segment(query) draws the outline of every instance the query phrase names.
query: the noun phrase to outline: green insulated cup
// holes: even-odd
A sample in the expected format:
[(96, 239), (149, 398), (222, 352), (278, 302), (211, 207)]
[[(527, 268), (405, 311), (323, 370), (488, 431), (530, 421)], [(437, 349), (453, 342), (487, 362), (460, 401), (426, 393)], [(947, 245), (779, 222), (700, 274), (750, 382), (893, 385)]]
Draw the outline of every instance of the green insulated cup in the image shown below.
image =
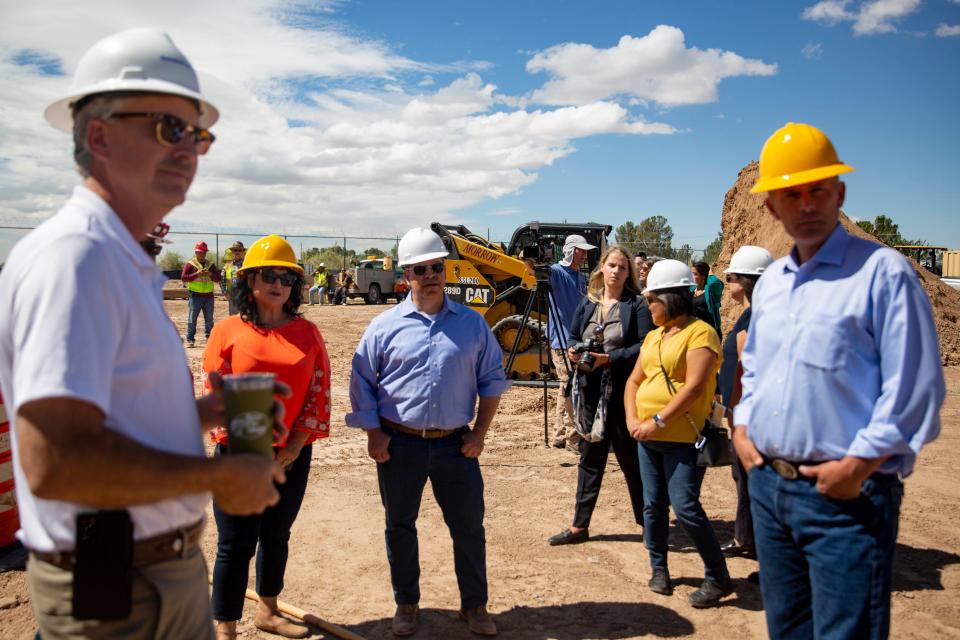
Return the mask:
[(275, 373), (244, 373), (223, 376), (226, 418), (228, 433), (228, 453), (254, 453), (273, 457), (273, 416)]

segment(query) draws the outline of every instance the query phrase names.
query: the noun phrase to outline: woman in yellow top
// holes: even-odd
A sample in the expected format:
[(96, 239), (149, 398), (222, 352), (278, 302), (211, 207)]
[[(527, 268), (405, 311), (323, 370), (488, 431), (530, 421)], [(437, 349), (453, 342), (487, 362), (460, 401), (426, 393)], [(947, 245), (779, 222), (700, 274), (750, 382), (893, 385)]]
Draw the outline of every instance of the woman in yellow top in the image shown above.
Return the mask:
[(645, 541), (651, 559), (652, 575), (649, 586), (652, 591), (665, 595), (673, 593), (667, 563), (669, 507), (673, 507), (677, 519), (693, 542), (706, 567), (705, 580), (688, 598), (692, 606), (702, 608), (713, 606), (732, 591), (732, 584), (717, 537), (700, 503), (700, 491), (706, 469), (696, 466), (697, 452), (694, 444), (710, 413), (722, 356), (719, 338), (712, 326), (693, 317), (691, 285), (695, 282), (690, 268), (677, 260), (661, 260), (651, 267), (644, 293), (657, 329), (648, 333), (641, 348), (641, 354), (626, 384), (624, 400), (628, 431), (639, 442), (638, 449), (644, 496), (644, 519)]

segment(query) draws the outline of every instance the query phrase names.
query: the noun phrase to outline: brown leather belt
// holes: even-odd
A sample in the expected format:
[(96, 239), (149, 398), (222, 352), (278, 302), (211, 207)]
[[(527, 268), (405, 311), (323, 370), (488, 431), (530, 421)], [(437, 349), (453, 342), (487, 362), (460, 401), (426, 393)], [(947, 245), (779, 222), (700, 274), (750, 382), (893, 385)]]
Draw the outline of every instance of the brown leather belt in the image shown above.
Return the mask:
[[(134, 542), (132, 566), (136, 568), (172, 559), (185, 557), (188, 553), (198, 546), (204, 529), (204, 519), (193, 524), (148, 538)], [(30, 551), (36, 558), (65, 570), (72, 572), (75, 558), (73, 551), (55, 552), (46, 552)]]
[(814, 461), (794, 462), (783, 459), (775, 458), (770, 458), (765, 455), (761, 454), (764, 460), (764, 463), (768, 465), (782, 477), (788, 480), (803, 480), (811, 482), (815, 481), (815, 478), (811, 478), (800, 473), (799, 468), (801, 465), (806, 466), (815, 466), (820, 464), (824, 461)]
[(380, 417), (381, 426), (392, 430), (426, 439), (437, 439), (461, 434), (468, 430), (468, 426), (450, 430), (440, 429), (416, 429), (399, 424), (384, 418)]

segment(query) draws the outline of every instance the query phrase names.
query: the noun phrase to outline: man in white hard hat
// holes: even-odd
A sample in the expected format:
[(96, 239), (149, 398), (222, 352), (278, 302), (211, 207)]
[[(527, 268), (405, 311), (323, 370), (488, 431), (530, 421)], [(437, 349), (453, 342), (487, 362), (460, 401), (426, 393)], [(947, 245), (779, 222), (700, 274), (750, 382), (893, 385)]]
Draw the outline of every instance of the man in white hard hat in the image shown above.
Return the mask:
[(96, 43), (80, 60), (70, 94), (47, 108), (46, 117), (55, 127), (74, 133), (74, 156), (83, 180), (62, 210), (15, 245), (0, 279), (0, 386), (10, 412), (21, 542), (29, 549), (28, 580), (32, 606), (44, 638), (213, 638), (206, 567), (199, 545), (210, 491), (222, 509), (235, 514), (255, 514), (279, 499), (273, 482), (283, 482), (283, 471), (272, 459), (248, 455), (205, 458), (201, 432), (223, 421), (222, 391), (196, 401), (180, 338), (162, 307), (163, 275), (139, 245), (171, 209), (183, 202), (197, 168), (198, 157), (210, 147), (217, 110), (201, 97), (194, 69), (165, 33), (140, 28), (116, 34)]
[(772, 638), (886, 638), (889, 632), (891, 578), (904, 478), (912, 472), (920, 449), (939, 435), (939, 410), (946, 392), (930, 304), (913, 268), (897, 251), (848, 234), (839, 220), (846, 187), (837, 177), (854, 169), (840, 161), (831, 142), (818, 128), (791, 122), (770, 136), (761, 153), (759, 178), (752, 192), (766, 194), (766, 207), (796, 243), (790, 253), (765, 269), (754, 290), (751, 319), (742, 358), (742, 399), (734, 411), (734, 445), (747, 473), (762, 591), (769, 633)]
[(401, 238), (398, 249), (398, 262), (410, 287), (410, 295), (393, 309), (378, 316), (366, 329), (353, 359), (350, 392), (352, 411), (346, 415), (346, 425), (367, 430), (369, 456), (377, 462), (379, 486), (385, 510), (385, 536), (396, 607), (392, 628), (396, 636), (412, 635), (418, 627), (419, 579), (420, 572), (416, 523), (425, 482), (429, 479), (453, 541), (455, 570), (461, 594), (461, 616), (475, 634), (496, 635), (496, 625), (485, 609), (488, 600), (485, 554), (483, 483), (478, 460), (502, 393), (509, 387), (503, 367), (501, 349), (486, 322), (478, 313), (449, 299), (444, 293), (446, 249), (438, 235), (426, 228), (414, 228)]
[(569, 384), (570, 372), (565, 363), (564, 354), (569, 342), (574, 314), (579, 303), (586, 295), (586, 278), (580, 270), (587, 258), (588, 252), (596, 247), (588, 243), (582, 235), (572, 234), (565, 239), (563, 250), (563, 260), (550, 266), (550, 297), (560, 318), (548, 314), (548, 336), (550, 340), (552, 361), (558, 377), (559, 383), (552, 445), (558, 448), (565, 447), (574, 452), (579, 452), (580, 437), (573, 423), (573, 410)]

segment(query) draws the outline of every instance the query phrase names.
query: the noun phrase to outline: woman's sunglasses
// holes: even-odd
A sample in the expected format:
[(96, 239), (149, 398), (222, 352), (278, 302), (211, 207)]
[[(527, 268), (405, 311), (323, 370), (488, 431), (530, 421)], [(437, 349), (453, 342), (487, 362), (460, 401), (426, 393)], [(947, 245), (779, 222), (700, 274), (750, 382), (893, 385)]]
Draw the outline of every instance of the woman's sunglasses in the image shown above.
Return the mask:
[(279, 273), (270, 269), (260, 270), (259, 273), (262, 280), (265, 284), (272, 284), (279, 280), (281, 285), (287, 287), (291, 287), (296, 283), (297, 275), (290, 272)]
[(202, 155), (208, 151), (210, 146), (215, 140), (215, 136), (209, 130), (188, 124), (178, 117), (169, 114), (152, 112), (124, 112), (112, 114), (112, 118), (125, 118), (142, 117), (151, 118), (156, 121), (155, 132), (157, 141), (164, 146), (174, 146), (180, 144), (186, 136), (189, 136), (198, 153)]
[(428, 269), (434, 273), (438, 274), (441, 273), (445, 270), (445, 265), (443, 262), (440, 262), (429, 265), (418, 265), (411, 268), (413, 273), (417, 276), (422, 276), (426, 274)]
[(725, 279), (726, 283), (733, 283), (739, 281), (739, 278), (737, 274), (726, 274)]

